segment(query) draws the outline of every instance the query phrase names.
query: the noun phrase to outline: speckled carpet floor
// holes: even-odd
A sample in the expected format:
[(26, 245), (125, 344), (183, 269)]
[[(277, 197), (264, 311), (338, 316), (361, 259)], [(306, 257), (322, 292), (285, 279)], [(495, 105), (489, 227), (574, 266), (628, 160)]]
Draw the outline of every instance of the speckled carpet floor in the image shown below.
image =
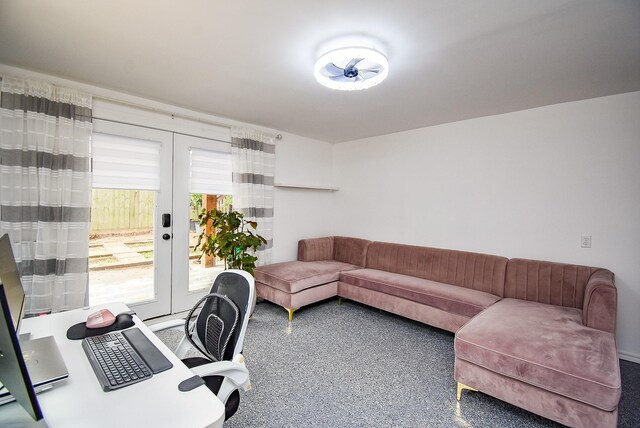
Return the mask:
[[(253, 386), (251, 391), (242, 394), (238, 412), (225, 423), (225, 427), (518, 427), (553, 427), (557, 424), (481, 393), (465, 391), (459, 404), (455, 396), (453, 334), (347, 300), (339, 306), (336, 298), (300, 309), (295, 313), (293, 322), (288, 323), (286, 310), (267, 302), (259, 302), (248, 327), (244, 351)], [(619, 417), (619, 427), (640, 427), (640, 364), (621, 361), (623, 389)], [(177, 335), (161, 333), (160, 337), (172, 348), (178, 339)]]

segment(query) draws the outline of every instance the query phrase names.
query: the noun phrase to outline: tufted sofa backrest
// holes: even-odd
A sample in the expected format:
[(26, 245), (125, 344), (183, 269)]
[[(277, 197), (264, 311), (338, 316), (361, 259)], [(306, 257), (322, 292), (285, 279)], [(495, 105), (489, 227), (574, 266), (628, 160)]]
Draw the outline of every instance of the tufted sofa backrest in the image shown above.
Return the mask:
[(505, 297), (514, 298), (567, 307), (583, 308), (586, 285), (593, 273), (601, 268), (526, 259), (510, 259), (507, 266), (505, 289)]
[(334, 239), (334, 259), (343, 262), (364, 267), (368, 248), (371, 243), (371, 241), (363, 239), (347, 237), (335, 236)]
[(450, 284), (490, 293), (502, 297), (504, 292), (505, 273), (508, 259), (492, 255), (391, 243), (373, 242), (368, 247), (365, 267), (397, 273)]
[(298, 243), (298, 261), (311, 261), (334, 260), (359, 266), (364, 267), (367, 249), (371, 241), (357, 238), (336, 236), (300, 240)]

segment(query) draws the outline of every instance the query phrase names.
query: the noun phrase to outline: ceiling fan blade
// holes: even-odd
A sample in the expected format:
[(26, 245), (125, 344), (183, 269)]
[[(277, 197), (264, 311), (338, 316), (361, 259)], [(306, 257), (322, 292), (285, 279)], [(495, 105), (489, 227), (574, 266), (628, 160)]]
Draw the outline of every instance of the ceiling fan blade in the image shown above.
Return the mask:
[(366, 79), (367, 79), (371, 78), (375, 76), (380, 72), (377, 70), (359, 70), (359, 75)]
[(358, 62), (358, 69), (373, 69), (380, 68), (380, 65), (376, 62), (366, 58)]
[(348, 69), (354, 66), (364, 59), (365, 58), (354, 58), (343, 68)]
[(334, 76), (343, 75), (345, 70), (341, 68), (332, 63), (330, 63), (325, 65), (324, 69), (328, 74), (325, 75), (329, 76)]
[(343, 75), (339, 75), (341, 76), (329, 76), (330, 79), (334, 81), (341, 82), (347, 82), (354, 81), (354, 79), (352, 78), (347, 77)]

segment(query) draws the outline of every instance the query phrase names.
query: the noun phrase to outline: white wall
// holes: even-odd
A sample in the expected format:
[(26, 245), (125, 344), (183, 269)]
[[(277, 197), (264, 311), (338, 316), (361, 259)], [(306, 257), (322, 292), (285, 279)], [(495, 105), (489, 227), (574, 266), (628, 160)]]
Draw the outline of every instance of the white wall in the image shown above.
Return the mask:
[[(335, 195), (336, 212), (333, 233), (377, 240), (492, 253), (512, 258), (521, 257), (606, 267), (615, 272), (618, 291), (618, 347), (624, 357), (640, 362), (640, 200), (640, 92), (557, 105), (442, 125), (340, 144), (334, 148), (334, 177), (339, 190)], [(592, 235), (592, 249), (580, 248), (581, 234)]]
[[(330, 235), (332, 228), (331, 220), (333, 193), (325, 190), (301, 189), (282, 187), (276, 187), (274, 206), (274, 244), (272, 252), (272, 262), (295, 260), (297, 255), (297, 243), (300, 239)], [(276, 163), (275, 182), (284, 184), (320, 186), (330, 186), (332, 171), (332, 144), (284, 133), (282, 140), (276, 142)]]

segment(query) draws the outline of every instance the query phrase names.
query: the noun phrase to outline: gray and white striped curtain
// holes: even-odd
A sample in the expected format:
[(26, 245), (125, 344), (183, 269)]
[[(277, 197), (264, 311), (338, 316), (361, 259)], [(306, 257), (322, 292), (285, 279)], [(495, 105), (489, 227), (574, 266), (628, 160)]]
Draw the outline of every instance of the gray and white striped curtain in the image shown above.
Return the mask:
[(251, 130), (236, 128), (232, 128), (232, 180), (233, 208), (243, 214), (245, 219), (257, 221), (258, 225), (257, 233), (267, 240), (267, 244), (262, 246), (257, 253), (257, 265), (269, 264), (271, 260), (271, 251), (273, 244), (273, 219), (275, 152), (275, 140), (274, 136)]
[(54, 312), (85, 306), (87, 301), (88, 269), (88, 255), (91, 195), (90, 144), (92, 126), (91, 95), (45, 83), (2, 76), (0, 90), (0, 232), (9, 234), (26, 294), (25, 313), (30, 314)]

